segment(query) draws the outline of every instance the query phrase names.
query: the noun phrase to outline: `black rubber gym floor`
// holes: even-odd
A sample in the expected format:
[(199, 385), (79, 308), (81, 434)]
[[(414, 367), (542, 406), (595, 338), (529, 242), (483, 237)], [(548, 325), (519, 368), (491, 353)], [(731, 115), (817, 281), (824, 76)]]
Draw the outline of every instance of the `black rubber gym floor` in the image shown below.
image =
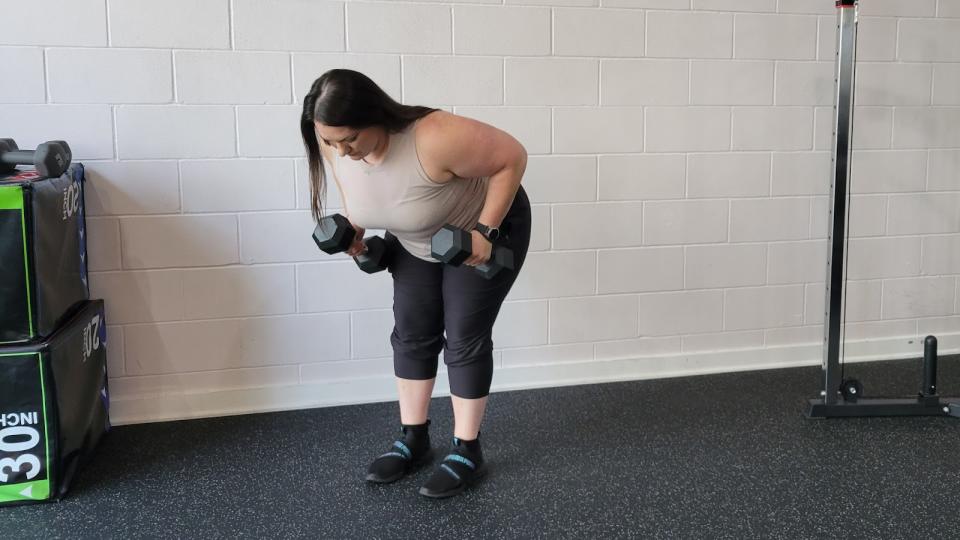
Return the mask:
[[(820, 390), (820, 367), (786, 369), (498, 393), (491, 398), (481, 437), (491, 474), (471, 491), (449, 500), (429, 500), (416, 493), (431, 467), (388, 486), (369, 485), (362, 479), (370, 459), (387, 450), (398, 430), (396, 402), (115, 427), (67, 497), (60, 503), (0, 508), (0, 538), (698, 538), (958, 538), (960, 531), (960, 419), (935, 417), (808, 420), (803, 415), (806, 401)], [(846, 373), (862, 379), (868, 396), (915, 396), (920, 384), (920, 363), (916, 360), (846, 366)], [(448, 398), (437, 398), (432, 405), (432, 440), (441, 457), (451, 441), (452, 415)], [(960, 356), (941, 358), (939, 384), (943, 395), (960, 395)]]

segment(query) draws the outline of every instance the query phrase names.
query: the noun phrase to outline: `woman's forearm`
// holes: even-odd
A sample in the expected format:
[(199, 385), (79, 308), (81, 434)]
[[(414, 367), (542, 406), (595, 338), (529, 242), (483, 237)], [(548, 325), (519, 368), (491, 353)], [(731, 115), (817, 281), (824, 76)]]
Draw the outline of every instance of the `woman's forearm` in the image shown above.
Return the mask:
[(493, 175), (489, 177), (487, 192), (484, 205), (478, 221), (483, 224), (492, 227), (499, 227), (507, 213), (519, 188), (526, 165), (526, 155), (524, 151), (519, 158)]

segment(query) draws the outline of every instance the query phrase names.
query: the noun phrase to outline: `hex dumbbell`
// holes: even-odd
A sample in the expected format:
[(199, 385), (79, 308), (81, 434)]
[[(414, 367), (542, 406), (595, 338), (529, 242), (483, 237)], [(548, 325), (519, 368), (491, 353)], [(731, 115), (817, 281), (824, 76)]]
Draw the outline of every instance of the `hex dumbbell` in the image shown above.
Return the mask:
[(20, 150), (13, 139), (0, 139), (0, 172), (13, 172), (16, 165), (31, 165), (35, 167), (37, 173), (45, 177), (58, 177), (66, 171), (72, 161), (72, 153), (68, 144), (64, 141), (49, 141), (40, 145), (34, 150)]
[[(459, 266), (473, 254), (471, 233), (448, 224), (442, 227), (431, 239), (431, 253), (433, 257), (447, 264), (454, 266)], [(491, 279), (505, 269), (514, 270), (514, 255), (512, 251), (502, 246), (494, 246), (490, 260), (486, 263), (475, 267), (476, 271), (486, 279)]]
[[(356, 236), (356, 231), (352, 226), (347, 218), (338, 213), (325, 217), (319, 222), (314, 231), (313, 238), (318, 247), (327, 254), (334, 254), (343, 252), (350, 248)], [(385, 240), (377, 235), (363, 239), (365, 251), (354, 259), (359, 268), (367, 273), (375, 273), (387, 269), (387, 246)]]

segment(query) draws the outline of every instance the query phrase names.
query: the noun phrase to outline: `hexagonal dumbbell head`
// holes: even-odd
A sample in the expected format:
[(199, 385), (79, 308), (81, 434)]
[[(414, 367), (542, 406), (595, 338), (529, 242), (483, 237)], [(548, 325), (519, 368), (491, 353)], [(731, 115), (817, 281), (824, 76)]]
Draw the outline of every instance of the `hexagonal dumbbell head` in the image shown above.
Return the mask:
[(54, 143), (60, 146), (66, 161), (68, 167), (72, 160), (72, 151), (69, 145), (66, 141), (60, 140), (56, 140), (47, 142)]
[(385, 240), (378, 236), (372, 236), (364, 240), (366, 251), (354, 258), (358, 267), (365, 272), (370, 274), (382, 271), (387, 268), (387, 245)]
[(318, 224), (315, 229), (313, 235), (313, 239), (320, 249), (326, 253), (331, 254), (339, 253), (347, 250), (354, 240), (357, 231), (352, 227), (348, 219), (340, 214), (332, 214), (334, 215), (324, 217)]
[(447, 264), (454, 266), (460, 266), (472, 253), (472, 243), (470, 233), (448, 224), (442, 227), (431, 239), (431, 252), (433, 257)]
[(72, 159), (72, 152), (67, 142), (63, 140), (52, 140), (46, 142), (51, 143), (59, 144), (69, 159)]
[(70, 165), (71, 157), (69, 146), (63, 147), (61, 141), (51, 141), (38, 146), (34, 153), (33, 160), (33, 164), (39, 174), (46, 177), (56, 178), (62, 175)]

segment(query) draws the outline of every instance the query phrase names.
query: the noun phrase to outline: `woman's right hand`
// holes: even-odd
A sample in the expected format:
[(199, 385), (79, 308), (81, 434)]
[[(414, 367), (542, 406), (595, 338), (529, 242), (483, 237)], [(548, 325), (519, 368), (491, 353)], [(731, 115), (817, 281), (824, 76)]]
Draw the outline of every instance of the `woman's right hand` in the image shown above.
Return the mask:
[(365, 229), (356, 225), (351, 222), (351, 224), (355, 231), (354, 239), (351, 245), (346, 252), (350, 257), (355, 257), (365, 252), (366, 248), (363, 242), (365, 231)]

